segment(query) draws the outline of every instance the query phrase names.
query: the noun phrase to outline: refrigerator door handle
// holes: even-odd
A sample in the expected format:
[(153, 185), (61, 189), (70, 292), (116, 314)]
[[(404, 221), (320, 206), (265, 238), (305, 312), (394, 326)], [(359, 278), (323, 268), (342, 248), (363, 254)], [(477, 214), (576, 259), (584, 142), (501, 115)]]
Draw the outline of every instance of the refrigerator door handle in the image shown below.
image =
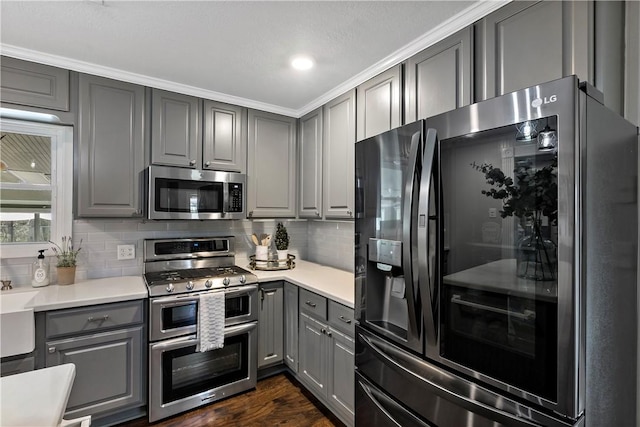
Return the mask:
[(427, 347), (435, 347), (437, 338), (436, 324), (437, 320), (433, 309), (436, 296), (435, 281), (435, 261), (437, 254), (430, 250), (430, 245), (434, 239), (437, 225), (432, 225), (438, 217), (430, 216), (429, 208), (432, 196), (431, 191), (436, 149), (438, 142), (437, 130), (429, 128), (426, 133), (422, 173), (420, 181), (420, 187), (417, 224), (419, 229), (418, 236), (418, 247), (419, 281), (422, 310), (424, 314), (425, 330), (425, 338)]
[(413, 196), (415, 189), (416, 174), (419, 174), (419, 170), (418, 162), (422, 160), (419, 156), (422, 150), (421, 132), (417, 132), (412, 135), (409, 159), (409, 170), (406, 177), (405, 183), (403, 205), (402, 240), (402, 267), (405, 279), (406, 293), (405, 292), (408, 308), (408, 316), (409, 330), (407, 336), (408, 345), (415, 345), (420, 339), (420, 332), (416, 314), (416, 298), (417, 279), (414, 275), (413, 266), (414, 250), (412, 236), (415, 225), (412, 218), (414, 207)]

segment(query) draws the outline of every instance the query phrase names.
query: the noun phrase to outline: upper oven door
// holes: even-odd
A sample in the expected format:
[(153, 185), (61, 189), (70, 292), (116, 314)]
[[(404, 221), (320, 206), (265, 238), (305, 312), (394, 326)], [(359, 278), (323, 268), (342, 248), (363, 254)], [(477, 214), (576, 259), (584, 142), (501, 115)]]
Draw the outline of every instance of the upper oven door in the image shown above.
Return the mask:
[[(155, 341), (195, 333), (197, 327), (199, 294), (195, 293), (156, 298), (150, 299), (150, 340)], [(225, 326), (230, 326), (251, 321), (257, 320), (258, 310), (257, 285), (248, 285), (210, 291), (208, 292), (225, 292)]]
[(243, 174), (214, 171), (203, 171), (173, 167), (155, 166), (149, 166), (148, 214), (150, 219), (195, 219), (199, 220), (210, 219), (245, 219), (245, 192), (246, 178)]

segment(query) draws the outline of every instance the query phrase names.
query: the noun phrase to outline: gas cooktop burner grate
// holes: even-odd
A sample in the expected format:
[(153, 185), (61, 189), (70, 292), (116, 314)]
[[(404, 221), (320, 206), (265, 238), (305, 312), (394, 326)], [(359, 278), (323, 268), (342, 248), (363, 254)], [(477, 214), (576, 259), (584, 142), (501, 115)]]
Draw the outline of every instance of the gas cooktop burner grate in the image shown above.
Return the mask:
[(149, 285), (161, 285), (165, 284), (191, 280), (206, 279), (221, 277), (229, 277), (252, 274), (241, 268), (234, 266), (228, 266), (226, 267), (198, 268), (177, 270), (157, 272), (149, 272), (145, 273), (145, 277)]

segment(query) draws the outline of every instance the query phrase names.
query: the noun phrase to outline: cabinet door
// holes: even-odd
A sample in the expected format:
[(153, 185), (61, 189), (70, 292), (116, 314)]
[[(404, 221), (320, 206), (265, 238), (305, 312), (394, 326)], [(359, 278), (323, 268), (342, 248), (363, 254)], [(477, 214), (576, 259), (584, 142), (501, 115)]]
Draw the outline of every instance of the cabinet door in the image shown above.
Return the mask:
[(196, 168), (200, 168), (199, 162), (202, 142), (200, 130), (200, 102), (198, 98), (186, 95), (153, 89), (152, 94), (152, 117), (151, 146), (152, 164), (158, 164)]
[(284, 327), (285, 332), (284, 341), (284, 360), (287, 366), (294, 372), (298, 373), (298, 343), (299, 339), (298, 332), (298, 287), (289, 283), (285, 282), (284, 287), (284, 314), (285, 312)]
[(3, 56), (1, 60), (0, 91), (1, 101), (16, 104), (63, 111), (69, 111), (69, 71), (67, 70), (36, 63)]
[(325, 218), (353, 218), (354, 192), (354, 156), (356, 132), (355, 121), (355, 106), (356, 98), (354, 89), (331, 101), (324, 106), (324, 117), (323, 150), (324, 154), (323, 179), (323, 206)]
[(280, 283), (276, 286), (261, 286), (260, 291), (260, 306), (258, 326), (258, 368), (276, 364), (283, 360), (284, 337), (283, 336), (283, 288)]
[(249, 110), (248, 117), (249, 122), (247, 188), (248, 194), (247, 201), (249, 217), (253, 218), (264, 217), (272, 218), (277, 217), (294, 217), (296, 212), (296, 187), (295, 178), (297, 170), (296, 163), (296, 119), (271, 113), (254, 110)]
[(247, 139), (246, 132), (247, 110), (241, 107), (212, 101), (204, 100), (204, 137), (202, 159), (202, 169), (221, 170), (235, 172), (246, 173), (246, 157)]
[(323, 121), (323, 111), (321, 107), (304, 116), (300, 120), (298, 144), (299, 144), (299, 160), (300, 164), (299, 179), (299, 184), (300, 200), (298, 213), (301, 218), (320, 218), (322, 214), (322, 143)]
[(531, 2), (518, 1), (509, 4), (484, 18), (477, 25), (476, 38), (476, 101), (487, 99), (527, 87), (577, 73), (579, 79), (593, 84), (593, 57), (589, 49), (591, 33), (589, 22), (592, 15), (593, 2), (561, 2), (551, 1)]
[(326, 336), (327, 326), (301, 312), (299, 319), (299, 377), (306, 386), (320, 395), (326, 397), (326, 384), (328, 368), (327, 363), (327, 349), (328, 341)]
[(382, 133), (401, 125), (401, 99), (402, 65), (398, 65), (363, 83), (356, 88), (357, 98), (356, 106), (357, 114), (357, 141)]
[(145, 134), (144, 130), (145, 98), (144, 87), (95, 76), (81, 74), (79, 78), (79, 111), (78, 170), (77, 176), (78, 202), (77, 217), (140, 217), (143, 212), (142, 206)]
[(47, 342), (46, 367), (69, 363), (75, 363), (76, 375), (67, 406), (65, 418), (72, 418), (88, 415), (94, 416), (121, 408), (142, 405), (146, 402), (144, 390), (146, 379), (143, 361), (143, 326), (63, 340)]
[(351, 426), (354, 422), (354, 394), (355, 384), (354, 380), (355, 372), (355, 358), (354, 354), (355, 344), (353, 338), (341, 333), (331, 327), (328, 333), (330, 340), (330, 353), (328, 358), (329, 366), (329, 375), (327, 385), (327, 393), (330, 404), (336, 412), (340, 414), (342, 419), (351, 420)]
[(405, 122), (409, 123), (451, 110), (471, 103), (472, 92), (471, 85), (472, 61), (472, 28), (468, 27), (409, 58), (406, 63), (405, 114)]

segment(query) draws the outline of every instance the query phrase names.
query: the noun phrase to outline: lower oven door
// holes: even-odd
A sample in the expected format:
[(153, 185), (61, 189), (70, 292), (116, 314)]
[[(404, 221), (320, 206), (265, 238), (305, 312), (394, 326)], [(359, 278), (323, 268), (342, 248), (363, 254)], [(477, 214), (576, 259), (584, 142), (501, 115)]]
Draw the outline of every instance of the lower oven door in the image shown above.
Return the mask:
[(196, 352), (197, 339), (195, 335), (191, 335), (150, 344), (149, 349), (150, 360), (149, 407), (149, 421), (153, 422), (170, 416), (229, 396), (255, 387), (257, 372), (257, 321), (225, 328), (224, 346), (219, 349), (203, 352)]
[[(196, 333), (196, 328), (198, 312), (199, 293), (186, 294), (155, 298), (150, 299), (150, 341), (156, 341)], [(258, 320), (258, 285), (245, 285), (223, 289), (207, 291), (205, 292), (225, 292), (225, 327)]]

